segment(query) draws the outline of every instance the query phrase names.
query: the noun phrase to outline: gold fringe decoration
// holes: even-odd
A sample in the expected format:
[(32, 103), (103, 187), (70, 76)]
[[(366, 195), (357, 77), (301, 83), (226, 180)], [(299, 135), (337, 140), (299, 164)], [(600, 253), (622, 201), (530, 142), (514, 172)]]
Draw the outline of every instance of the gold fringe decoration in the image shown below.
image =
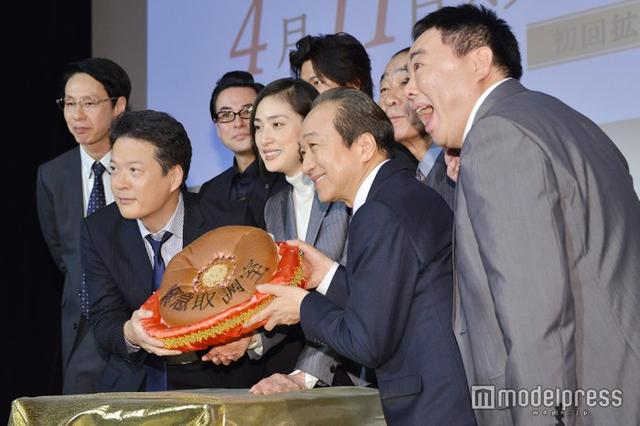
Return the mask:
[[(177, 337), (162, 338), (165, 349), (171, 349), (176, 348), (194, 343), (200, 342), (223, 333), (242, 324), (261, 310), (273, 299), (273, 296), (269, 296), (260, 302), (257, 306), (250, 310), (241, 313), (225, 320), (209, 328), (191, 333), (183, 336)], [(299, 265), (296, 269), (292, 278), (287, 285), (291, 286), (298, 286), (304, 278), (304, 269)]]

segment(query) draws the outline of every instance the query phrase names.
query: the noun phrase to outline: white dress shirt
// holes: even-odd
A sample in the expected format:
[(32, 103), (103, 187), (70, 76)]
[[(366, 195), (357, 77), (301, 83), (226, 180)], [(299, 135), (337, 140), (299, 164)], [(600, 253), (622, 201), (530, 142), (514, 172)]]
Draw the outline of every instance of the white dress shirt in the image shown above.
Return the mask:
[(301, 172), (292, 177), (285, 176), (286, 180), (293, 186), (293, 199), (297, 238), (306, 242), (306, 236), (312, 208), (315, 191), (313, 181)]
[[(94, 175), (92, 167), (95, 161), (89, 154), (85, 152), (84, 148), (80, 145), (81, 166), (83, 197), (83, 208), (84, 216), (86, 216), (90, 195), (93, 188), (94, 180)], [(102, 176), (105, 195), (106, 206), (114, 201), (114, 197), (112, 192), (110, 183), (111, 179), (110, 174), (111, 151), (108, 151), (99, 161), (106, 169)]]
[(161, 246), (161, 256), (166, 266), (173, 257), (183, 249), (184, 206), (183, 196), (180, 192), (178, 203), (175, 211), (165, 226), (159, 231), (155, 233), (151, 233), (146, 227), (140, 219), (136, 220), (144, 243), (152, 269), (154, 264), (153, 249), (146, 238), (147, 235), (151, 235), (153, 239), (160, 241), (167, 230), (173, 235)]

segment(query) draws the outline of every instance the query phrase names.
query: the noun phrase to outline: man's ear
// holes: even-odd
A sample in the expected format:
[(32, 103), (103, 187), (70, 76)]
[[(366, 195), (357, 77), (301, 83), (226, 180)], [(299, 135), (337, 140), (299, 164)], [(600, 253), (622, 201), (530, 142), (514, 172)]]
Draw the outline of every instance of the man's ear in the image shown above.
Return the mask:
[(113, 113), (115, 117), (119, 115), (123, 112), (124, 112), (126, 108), (127, 102), (126, 98), (123, 96), (121, 96), (117, 98), (116, 103), (114, 107)]
[(171, 192), (172, 192), (181, 187), (183, 181), (184, 175), (183, 168), (179, 165), (175, 165), (169, 170), (170, 178), (170, 184), (171, 184), (170, 188)]
[(374, 155), (377, 151), (377, 144), (372, 134), (367, 131), (356, 138), (352, 145), (352, 149), (356, 149), (360, 159), (363, 162), (368, 162)]
[(493, 61), (493, 53), (491, 49), (487, 46), (483, 46), (476, 49), (471, 53), (474, 69), (476, 75), (478, 80), (482, 80), (486, 79), (490, 75), (492, 71)]

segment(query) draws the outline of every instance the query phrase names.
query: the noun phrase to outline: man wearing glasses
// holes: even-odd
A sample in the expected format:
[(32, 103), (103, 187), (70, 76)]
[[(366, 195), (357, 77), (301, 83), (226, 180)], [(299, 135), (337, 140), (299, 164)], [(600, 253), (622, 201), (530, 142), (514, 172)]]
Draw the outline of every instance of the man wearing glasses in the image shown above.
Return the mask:
[[(256, 82), (250, 73), (243, 71), (231, 71), (224, 74), (217, 82), (212, 93), (210, 103), (210, 113), (220, 140), (234, 155), (233, 165), (224, 172), (203, 184), (199, 192), (203, 202), (208, 204), (208, 211), (214, 211), (217, 218), (225, 225), (242, 225), (255, 226), (265, 229), (264, 210), (267, 199), (288, 185), (281, 174), (271, 174), (265, 170), (260, 170), (252, 144), (249, 123), (255, 99), (264, 86)], [(262, 373), (264, 378), (274, 372), (284, 372), (280, 360), (286, 358), (290, 347), (292, 351), (297, 344), (295, 340), (281, 344), (278, 350), (269, 351), (268, 355), (260, 358), (262, 352), (261, 339), (246, 337), (225, 345), (215, 347), (202, 359), (218, 365), (243, 364), (248, 368), (254, 366), (265, 369)], [(247, 349), (254, 350), (259, 362), (248, 363)], [(282, 336), (275, 336), (279, 341)]]
[(126, 72), (115, 62), (102, 58), (89, 58), (67, 65), (63, 75), (63, 96), (55, 101), (63, 112), (66, 123), (78, 146), (43, 164), (38, 169), (36, 194), (39, 220), (44, 238), (57, 265), (65, 278), (61, 307), (61, 321), (63, 380), (63, 394), (93, 393), (106, 364), (98, 352), (94, 337), (88, 326), (88, 300), (84, 285), (79, 244), (80, 220), (114, 200), (110, 187), (110, 175), (107, 170), (110, 162), (109, 128), (113, 120), (126, 109), (131, 89), (130, 81)]
[(251, 74), (244, 71), (233, 71), (225, 73), (217, 82), (210, 99), (210, 113), (220, 140), (234, 155), (233, 165), (224, 172), (203, 184), (200, 190), (201, 197), (214, 205), (228, 224), (257, 226), (264, 229), (264, 207), (266, 200), (277, 184), (276, 178), (260, 172), (252, 147), (249, 123), (254, 101), (258, 92), (265, 86), (255, 82)]

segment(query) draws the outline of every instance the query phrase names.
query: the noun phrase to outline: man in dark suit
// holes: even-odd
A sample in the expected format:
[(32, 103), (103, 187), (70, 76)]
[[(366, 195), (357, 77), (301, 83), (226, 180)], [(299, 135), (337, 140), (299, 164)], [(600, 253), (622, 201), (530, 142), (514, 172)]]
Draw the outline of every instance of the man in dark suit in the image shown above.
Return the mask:
[(286, 186), (285, 180), (276, 175), (260, 170), (255, 153), (252, 149), (249, 121), (256, 96), (264, 86), (255, 82), (251, 74), (244, 71), (232, 71), (225, 74), (217, 81), (210, 100), (210, 112), (218, 136), (226, 148), (233, 152), (234, 156), (233, 164), (230, 168), (203, 184), (198, 194), (217, 210), (216, 214), (225, 222), (265, 228), (264, 207), (269, 195)]
[[(61, 307), (61, 325), (63, 368), (63, 394), (94, 393), (106, 363), (98, 353), (95, 340), (86, 319), (86, 298), (81, 299), (82, 275), (80, 252), (80, 229), (82, 218), (100, 207), (113, 201), (108, 170), (110, 160), (109, 127), (114, 118), (125, 110), (131, 90), (129, 78), (126, 73), (118, 64), (103, 58), (90, 58), (67, 65), (63, 77), (64, 94), (57, 102), (63, 112), (66, 123), (78, 146), (42, 165), (38, 170), (36, 194), (39, 220), (43, 235), (54, 259), (65, 278)], [(80, 300), (85, 300), (83, 307)]]
[(231, 366), (218, 366), (202, 361), (194, 352), (182, 354), (177, 351), (164, 349), (162, 343), (146, 334), (139, 320), (151, 313), (138, 309), (159, 285), (164, 266), (185, 246), (202, 234), (218, 226), (215, 216), (210, 214), (205, 203), (197, 203), (197, 196), (182, 191), (189, 169), (191, 154), (191, 144), (182, 125), (167, 114), (153, 111), (125, 113), (113, 123), (110, 136), (112, 146), (111, 183), (116, 202), (85, 219), (82, 231), (83, 258), (91, 305), (90, 320), (97, 342), (109, 359), (99, 389), (103, 391), (128, 391), (212, 387), (248, 387), (261, 377), (260, 370), (251, 365), (246, 356)]
[[(485, 425), (543, 425), (561, 419), (560, 424), (640, 424), (640, 349), (640, 205), (625, 158), (598, 125), (552, 96), (526, 89), (518, 81), (523, 72), (517, 40), (507, 23), (488, 9), (467, 4), (440, 9), (415, 23), (411, 53), (412, 82), (429, 99), (427, 129), (437, 143), (448, 148), (461, 148), (455, 216), (455, 248), (454, 327), (470, 386), (480, 385), (496, 394), (517, 393), (518, 398), (495, 398), (495, 409), (476, 410), (478, 423)], [(547, 396), (536, 407), (523, 391), (536, 389)], [(582, 398), (585, 391), (597, 394), (597, 398)], [(481, 395), (481, 387), (472, 396)]]
[(393, 424), (474, 424), (463, 366), (452, 330), (451, 211), (436, 192), (417, 181), (413, 173), (387, 157), (393, 137), (393, 128), (385, 114), (367, 95), (352, 89), (336, 89), (319, 95), (303, 124), (302, 149), (304, 153), (303, 171), (313, 179), (321, 201), (343, 201), (354, 210), (350, 225), (346, 267), (340, 266), (309, 245), (298, 243), (311, 265), (309, 285), (318, 287), (316, 292), (274, 285), (261, 286), (259, 290), (279, 296), (262, 312), (251, 320), (269, 319), (264, 328), (300, 321), (306, 338), (325, 344), (342, 355), (376, 371), (386, 422)]

